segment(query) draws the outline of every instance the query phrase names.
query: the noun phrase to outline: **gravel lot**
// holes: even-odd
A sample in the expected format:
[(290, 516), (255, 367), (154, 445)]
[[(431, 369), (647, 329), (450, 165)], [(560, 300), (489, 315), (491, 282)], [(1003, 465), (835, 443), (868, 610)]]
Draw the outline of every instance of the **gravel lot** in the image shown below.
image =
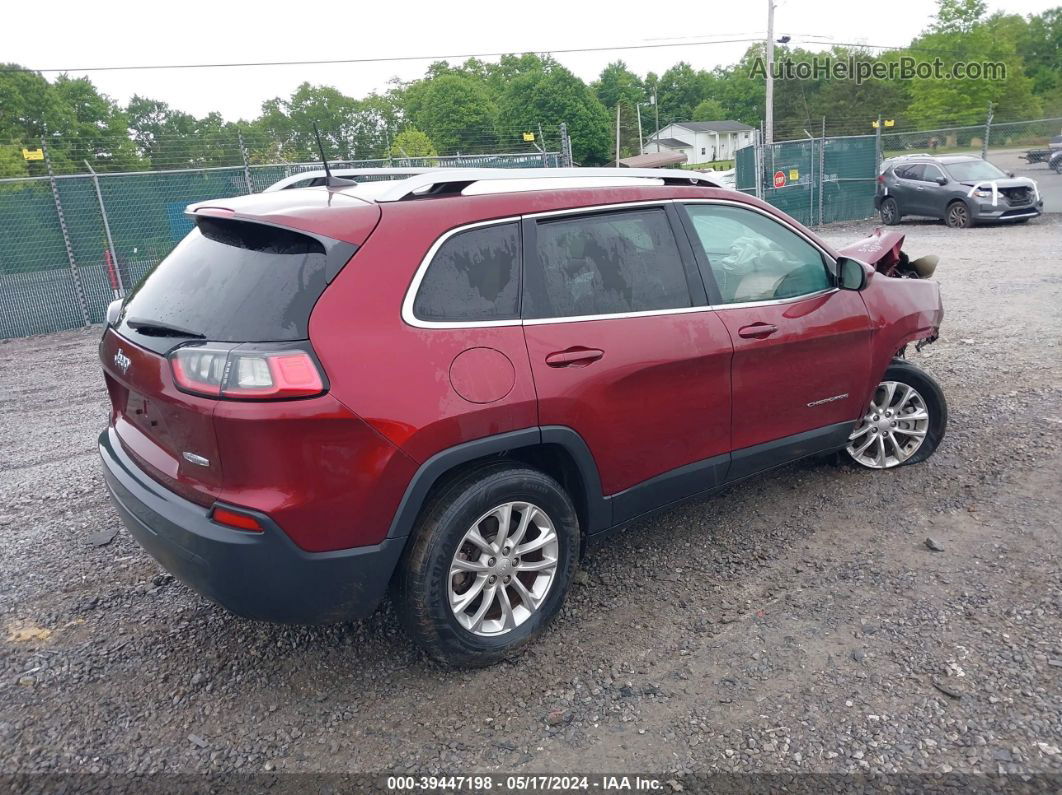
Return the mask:
[[(476, 672), (444, 671), (420, 655), (398, 630), (388, 608), (363, 622), (326, 628), (286, 628), (236, 619), (171, 579), (123, 532), (99, 546), (120, 524), (105, 495), (94, 444), (108, 412), (95, 357), (98, 329), (0, 343), (0, 766), (0, 772), (415, 771), (641, 771), (665, 774), (717, 771), (1062, 773), (1062, 500), (1059, 495), (1062, 443), (1062, 215), (1016, 227), (952, 231), (937, 223), (906, 223), (911, 254), (939, 253), (946, 314), (942, 340), (913, 357), (940, 378), (951, 403), (947, 440), (928, 463), (887, 473), (869, 473), (816, 461), (794, 465), (640, 524), (589, 556), (560, 618), (541, 641), (515, 662)], [(870, 223), (829, 227), (830, 242), (846, 243), (871, 231)], [(926, 549), (931, 536), (944, 551)]]

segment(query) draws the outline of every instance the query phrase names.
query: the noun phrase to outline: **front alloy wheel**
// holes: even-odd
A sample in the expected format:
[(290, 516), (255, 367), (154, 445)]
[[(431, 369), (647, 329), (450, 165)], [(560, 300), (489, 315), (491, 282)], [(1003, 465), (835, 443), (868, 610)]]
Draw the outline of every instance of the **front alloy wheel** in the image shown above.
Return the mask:
[(955, 201), (948, 207), (945, 220), (947, 225), (952, 228), (967, 228), (972, 225), (969, 210), (965, 203), (961, 201)]
[(931, 456), (944, 437), (947, 423), (947, 405), (939, 383), (922, 369), (904, 360), (895, 359), (886, 371), (882, 381), (875, 390), (865, 414), (850, 434), (846, 450), (853, 462), (870, 469), (886, 469), (922, 461)]
[(558, 560), (558, 537), (551, 520), (543, 510), (529, 502), (507, 502), (485, 513), (466, 532), (451, 563), (449, 579), (449, 605), (461, 627), (479, 636), (503, 635), (520, 626), (535, 614), (548, 596), (556, 575)]

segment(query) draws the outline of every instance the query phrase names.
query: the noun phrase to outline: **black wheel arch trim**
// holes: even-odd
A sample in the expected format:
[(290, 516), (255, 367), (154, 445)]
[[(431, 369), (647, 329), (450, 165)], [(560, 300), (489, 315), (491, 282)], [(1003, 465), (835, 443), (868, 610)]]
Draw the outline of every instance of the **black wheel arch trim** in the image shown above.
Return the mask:
[(400, 502), (386, 538), (400, 538), (409, 536), (431, 489), (444, 475), (463, 465), (476, 460), (512, 451), (549, 445), (559, 445), (568, 453), (578, 469), (582, 483), (588, 526), (585, 530), (590, 534), (606, 529), (612, 524), (612, 508), (610, 500), (603, 496), (600, 478), (596, 464), (587, 444), (575, 430), (565, 426), (536, 426), (472, 440), (441, 451), (423, 462), (414, 474)]

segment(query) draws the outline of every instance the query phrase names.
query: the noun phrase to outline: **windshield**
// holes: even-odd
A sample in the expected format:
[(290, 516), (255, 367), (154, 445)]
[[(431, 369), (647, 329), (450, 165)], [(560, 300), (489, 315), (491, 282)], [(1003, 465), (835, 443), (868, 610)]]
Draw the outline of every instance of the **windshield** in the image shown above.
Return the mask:
[(289, 230), (245, 222), (200, 218), (197, 227), (140, 284), (125, 303), (121, 326), (123, 335), (129, 330), (153, 337), (195, 336), (222, 342), (276, 341), (306, 339), (310, 312), (327, 284), (328, 257), (320, 240)]
[(981, 160), (970, 160), (946, 164), (945, 168), (954, 180), (962, 182), (1007, 178), (1007, 174), (987, 161)]

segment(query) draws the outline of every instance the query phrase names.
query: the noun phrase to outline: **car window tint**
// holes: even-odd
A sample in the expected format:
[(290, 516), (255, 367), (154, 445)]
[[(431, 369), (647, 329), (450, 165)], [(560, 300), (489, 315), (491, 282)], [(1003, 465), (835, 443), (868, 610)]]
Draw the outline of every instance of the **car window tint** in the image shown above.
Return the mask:
[(921, 180), (924, 172), (924, 164), (914, 164), (912, 165), (902, 166), (896, 170), (897, 176), (905, 179), (916, 180)]
[(737, 303), (791, 298), (828, 289), (832, 282), (819, 251), (802, 237), (763, 214), (743, 208), (724, 205), (694, 204), (686, 207), (719, 289), (723, 303)]
[(540, 221), (537, 228), (537, 258), (539, 271), (535, 273), (535, 284), (525, 299), (527, 317), (564, 317), (632, 312), (689, 307), (691, 303), (685, 272), (671, 227), (663, 207)]
[(518, 297), (519, 293), (520, 239), (518, 225), (514, 222), (470, 229), (455, 234), (443, 243), (429, 265), (414, 302), (413, 313), (421, 320), (457, 322), (513, 319), (519, 317)]

